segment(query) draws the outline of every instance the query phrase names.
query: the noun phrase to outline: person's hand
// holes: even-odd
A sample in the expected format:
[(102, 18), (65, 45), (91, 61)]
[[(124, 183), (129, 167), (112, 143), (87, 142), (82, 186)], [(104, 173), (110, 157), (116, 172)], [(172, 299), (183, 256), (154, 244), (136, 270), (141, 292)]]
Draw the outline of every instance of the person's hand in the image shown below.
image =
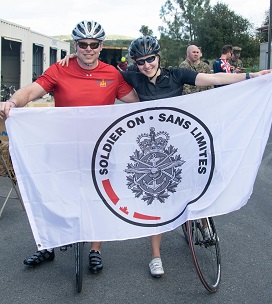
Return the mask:
[(15, 103), (7, 101), (5, 102), (0, 102), (0, 119), (4, 119), (4, 118), (9, 116), (9, 112), (11, 108), (15, 108), (16, 107)]
[(250, 73), (250, 78), (254, 78), (259, 76), (271, 73), (272, 71), (271, 69), (267, 70), (263, 70), (258, 72), (252, 73)]
[(73, 54), (69, 54), (64, 57), (64, 58), (59, 61), (59, 65), (64, 66), (65, 64), (68, 68), (69, 62), (69, 60), (73, 58), (76, 58), (77, 56), (75, 53)]
[(244, 69), (240, 67), (236, 67), (234, 71), (236, 73), (242, 73)]

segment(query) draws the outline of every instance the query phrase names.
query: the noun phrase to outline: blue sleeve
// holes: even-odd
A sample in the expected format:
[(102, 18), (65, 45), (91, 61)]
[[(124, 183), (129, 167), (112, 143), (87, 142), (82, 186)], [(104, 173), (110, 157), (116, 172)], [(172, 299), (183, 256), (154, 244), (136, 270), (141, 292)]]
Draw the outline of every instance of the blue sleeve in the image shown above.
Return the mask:
[(225, 72), (223, 71), (222, 71), (220, 62), (221, 61), (217, 60), (213, 63), (213, 69), (214, 73)]

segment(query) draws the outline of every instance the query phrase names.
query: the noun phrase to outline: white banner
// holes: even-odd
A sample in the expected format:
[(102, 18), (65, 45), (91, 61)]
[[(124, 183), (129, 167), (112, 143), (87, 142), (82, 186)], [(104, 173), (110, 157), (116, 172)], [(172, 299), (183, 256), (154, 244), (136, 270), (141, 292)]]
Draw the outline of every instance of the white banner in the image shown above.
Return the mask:
[(224, 214), (241, 208), (249, 199), (270, 131), (271, 119), (271, 111), (272, 75), (266, 75), (251, 80), (199, 93), (168, 99), (133, 104), (93, 107), (53, 108), (30, 108), (12, 109), (6, 123), (10, 142), (10, 152), (20, 188), (36, 243), (39, 249), (54, 247), (79, 241), (98, 241), (121, 240), (142, 237), (174, 229), (189, 219), (199, 218)]

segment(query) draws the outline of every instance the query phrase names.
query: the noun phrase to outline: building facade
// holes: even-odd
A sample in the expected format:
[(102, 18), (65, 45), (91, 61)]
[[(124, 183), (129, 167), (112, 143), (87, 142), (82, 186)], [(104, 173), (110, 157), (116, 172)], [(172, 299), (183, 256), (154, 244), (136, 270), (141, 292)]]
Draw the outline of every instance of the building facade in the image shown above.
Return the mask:
[(1, 88), (8, 87), (14, 86), (16, 90), (29, 84), (44, 72), (49, 66), (63, 58), (67, 54), (70, 52), (70, 43), (55, 39), (51, 37), (33, 31), (29, 28), (1, 19), (0, 20), (0, 62), (1, 84)]
[[(264, 43), (260, 43), (260, 59), (259, 66), (260, 70), (266, 69), (270, 69), (272, 66), (271, 60), (270, 58), (270, 67), (268, 67), (268, 43), (266, 42)], [(272, 47), (271, 49), (271, 53), (270, 57), (271, 59), (272, 58)]]

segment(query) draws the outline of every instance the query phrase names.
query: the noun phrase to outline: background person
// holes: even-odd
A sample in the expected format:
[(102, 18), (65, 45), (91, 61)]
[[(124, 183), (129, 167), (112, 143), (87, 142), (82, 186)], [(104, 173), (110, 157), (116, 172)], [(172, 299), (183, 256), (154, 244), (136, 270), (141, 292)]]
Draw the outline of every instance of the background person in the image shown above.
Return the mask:
[[(57, 63), (50, 66), (44, 74), (31, 84), (15, 92), (10, 98), (8, 102), (0, 103), (0, 118), (7, 117), (9, 113), (10, 108), (17, 107), (23, 107), (30, 101), (41, 97), (47, 93), (54, 90), (55, 106), (60, 107), (89, 106), (105, 105), (114, 104), (116, 98), (126, 102), (134, 102), (139, 100), (136, 93), (131, 86), (127, 84), (120, 73), (113, 66), (103, 63), (98, 59), (103, 46), (103, 41), (105, 38), (105, 32), (101, 25), (95, 21), (82, 21), (77, 24), (72, 32), (72, 37), (74, 41), (74, 48), (78, 57), (70, 62), (69, 67), (63, 67)], [(91, 272), (96, 273), (103, 268), (100, 252), (101, 242), (92, 242), (89, 255), (89, 268)], [(24, 264), (33, 267), (47, 261), (53, 261), (55, 257), (54, 249), (50, 248), (49, 249), (38, 251), (32, 256), (24, 260)]]
[(231, 57), (228, 60), (230, 64), (230, 65), (234, 67), (234, 72), (237, 73), (242, 73), (244, 69), (243, 66), (242, 60), (240, 59), (242, 48), (237, 46), (233, 46), (232, 51)]
[[(182, 68), (186, 68), (200, 73), (204, 73), (211, 74), (211, 70), (208, 64), (199, 60), (202, 56), (202, 52), (201, 48), (194, 45), (190, 45), (187, 49), (187, 56), (185, 60), (181, 63), (179, 67)], [(183, 89), (183, 95), (185, 95), (203, 91), (214, 88), (212, 87), (214, 86), (197, 86), (184, 84)], [(206, 219), (202, 219), (202, 222), (204, 230), (204, 236), (207, 240), (209, 237), (209, 231), (207, 221)]]
[(117, 67), (119, 71), (126, 71), (127, 67), (128, 67), (128, 63), (125, 57), (124, 56), (120, 58), (122, 59), (118, 62)]
[[(233, 73), (233, 71), (234, 67), (230, 65), (229, 60), (231, 58), (232, 52), (232, 45), (226, 45), (224, 46), (223, 46), (220, 58), (216, 60), (213, 64), (213, 69), (214, 73)], [(219, 87), (223, 85), (221, 85), (216, 85), (213, 87)]]
[[(189, 45), (187, 49), (186, 54), (186, 58), (179, 66), (180, 68), (184, 68), (192, 70), (198, 72), (211, 74), (211, 70), (208, 64), (202, 61), (201, 62), (202, 53), (201, 49), (195, 45)], [(213, 88), (213, 86), (196, 86), (184, 84), (183, 89), (183, 95), (199, 92)]]

